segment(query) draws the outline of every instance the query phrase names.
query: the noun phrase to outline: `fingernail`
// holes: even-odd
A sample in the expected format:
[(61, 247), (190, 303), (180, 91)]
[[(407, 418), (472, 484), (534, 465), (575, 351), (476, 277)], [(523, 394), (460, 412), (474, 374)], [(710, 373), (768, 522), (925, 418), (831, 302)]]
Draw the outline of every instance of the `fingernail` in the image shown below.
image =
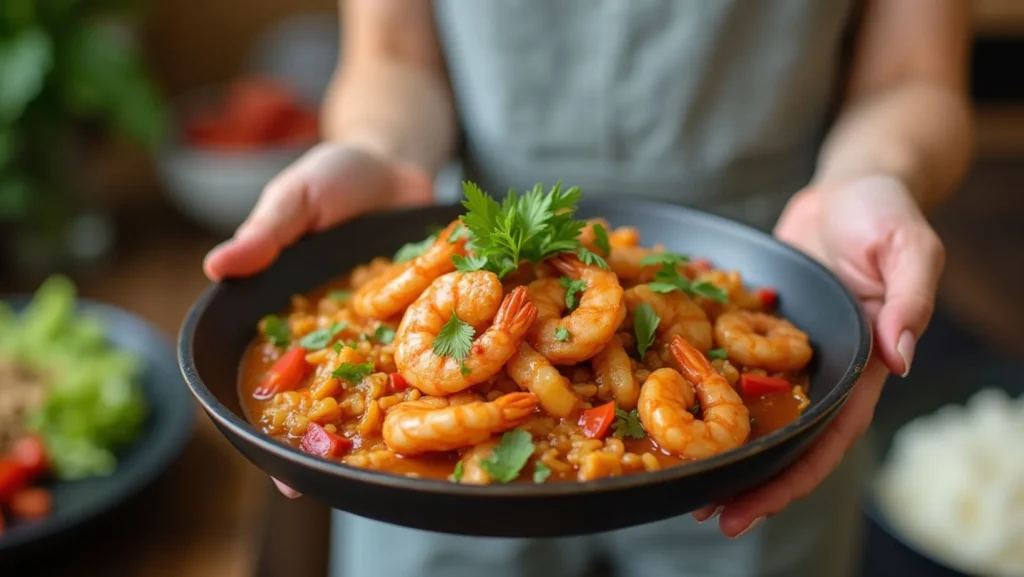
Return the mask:
[(714, 510), (709, 516), (702, 520), (699, 520), (698, 523), (701, 524), (714, 519), (718, 517), (723, 510), (725, 505), (718, 505)]
[(901, 376), (906, 377), (910, 372), (915, 346), (915, 339), (912, 333), (908, 330), (904, 330), (898, 340), (896, 351), (904, 362), (905, 368)]
[(765, 516), (761, 516), (754, 519), (744, 530), (737, 534), (734, 538), (739, 538), (748, 533), (755, 528), (765, 521), (766, 517)]

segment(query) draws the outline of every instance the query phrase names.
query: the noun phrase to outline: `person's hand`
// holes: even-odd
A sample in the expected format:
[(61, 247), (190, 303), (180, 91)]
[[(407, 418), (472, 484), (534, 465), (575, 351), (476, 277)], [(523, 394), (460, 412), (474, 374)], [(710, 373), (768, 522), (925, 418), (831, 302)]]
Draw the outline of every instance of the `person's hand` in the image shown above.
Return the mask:
[(433, 180), (427, 172), (415, 166), (382, 158), (350, 146), (325, 142), (313, 148), (270, 182), (251, 213), (232, 238), (213, 249), (205, 258), (204, 269), (208, 277), (216, 281), (228, 277), (248, 276), (262, 270), (275, 260), (281, 250), (307, 233), (323, 230), (346, 220), (377, 209), (429, 203), (433, 196)]
[(693, 517), (702, 522), (718, 515), (720, 530), (728, 537), (738, 537), (769, 516), (779, 513), (792, 502), (807, 496), (835, 469), (851, 446), (868, 428), (883, 385), (890, 372), (906, 376), (910, 369), (916, 343), (928, 324), (934, 308), (934, 299), (945, 258), (943, 246), (904, 184), (895, 179), (877, 175), (837, 185), (804, 189), (789, 202), (775, 229), (775, 236), (827, 265), (860, 299), (874, 331), (874, 353), (846, 404), (816, 443), (800, 460), (768, 483), (717, 507), (708, 507), (695, 512)]
[[(204, 260), (204, 271), (211, 280), (250, 275), (259, 272), (275, 260), (280, 251), (307, 233), (322, 230), (359, 215), (381, 208), (429, 203), (433, 196), (433, 182), (427, 172), (414, 166), (384, 159), (350, 146), (326, 143), (313, 148), (269, 183), (251, 213), (232, 238), (213, 249)], [(289, 498), (299, 497), (299, 493), (274, 479), (279, 490)]]

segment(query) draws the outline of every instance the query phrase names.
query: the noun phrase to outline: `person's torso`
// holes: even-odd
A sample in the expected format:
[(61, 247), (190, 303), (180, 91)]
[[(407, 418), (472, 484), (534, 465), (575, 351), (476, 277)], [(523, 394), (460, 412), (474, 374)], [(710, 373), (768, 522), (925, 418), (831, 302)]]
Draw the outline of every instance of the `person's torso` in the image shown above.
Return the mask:
[(497, 195), (512, 187), (521, 190), (539, 182), (578, 185), (589, 195), (642, 195), (712, 209), (763, 227), (771, 225), (787, 198), (810, 179), (818, 150), (832, 115), (843, 70), (841, 52), (855, 0), (435, 0), (438, 25), (449, 67), (464, 136), (466, 175)]

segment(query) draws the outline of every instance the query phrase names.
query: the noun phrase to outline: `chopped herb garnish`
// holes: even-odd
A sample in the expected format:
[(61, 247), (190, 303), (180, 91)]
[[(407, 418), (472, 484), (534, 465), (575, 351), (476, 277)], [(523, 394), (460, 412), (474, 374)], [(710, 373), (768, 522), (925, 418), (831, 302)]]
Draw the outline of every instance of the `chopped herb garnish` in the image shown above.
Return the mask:
[(460, 364), (460, 371), (462, 375), (467, 376), (471, 374), (471, 369), (466, 365), (464, 361), (463, 360)]
[(379, 325), (374, 333), (374, 340), (381, 344), (386, 345), (393, 342), (396, 334), (394, 329), (386, 325)]
[(570, 340), (571, 336), (570, 332), (564, 327), (557, 327), (555, 331), (555, 340), (562, 342), (567, 342)]
[(352, 292), (348, 290), (336, 290), (328, 292), (328, 297), (334, 300), (339, 301), (344, 301), (350, 298)]
[(347, 323), (336, 321), (328, 327), (318, 329), (309, 333), (300, 339), (299, 344), (303, 347), (310, 350), (317, 350), (325, 348), (329, 345), (336, 335), (347, 328)]
[(460, 255), (453, 256), (453, 261), (456, 267), (459, 272), (470, 272), (478, 270), (484, 270), (487, 264), (487, 260), (481, 257), (473, 256), (468, 256), (464, 257)]
[(373, 373), (374, 369), (374, 362), (369, 362), (357, 364), (349, 362), (344, 362), (332, 372), (332, 377), (344, 380), (354, 385), (358, 384), (367, 376)]
[(649, 254), (643, 257), (639, 263), (643, 266), (653, 266), (658, 264), (667, 265), (676, 265), (680, 263), (684, 263), (689, 261), (689, 257), (683, 254), (667, 252)]
[(666, 293), (678, 290), (687, 294), (704, 297), (725, 304), (728, 300), (726, 291), (708, 282), (703, 281), (694, 282), (685, 277), (680, 275), (675, 265), (663, 264), (662, 269), (655, 273), (654, 282), (649, 283), (649, 287), (653, 292)]
[(634, 315), (634, 327), (637, 343), (637, 349), (641, 359), (653, 344), (655, 336), (655, 332), (661, 320), (648, 303), (642, 303), (637, 306)]
[(448, 238), (448, 242), (454, 244), (459, 240), (464, 238), (469, 239), (469, 233), (468, 229), (464, 226), (460, 224), (455, 227), (452, 232)]
[(406, 262), (423, 254), (437, 239), (437, 234), (432, 234), (421, 241), (408, 243), (402, 246), (395, 254), (392, 260), (396, 263)]
[(702, 281), (690, 284), (690, 292), (695, 295), (722, 303), (728, 303), (728, 296), (725, 290), (709, 282)]
[(338, 354), (345, 345), (345, 343), (338, 341), (340, 342), (336, 342), (333, 346), (333, 351)]
[(577, 250), (580, 246), (578, 237), (585, 223), (573, 218), (580, 195), (579, 189), (575, 187), (563, 191), (559, 182), (546, 193), (540, 185), (521, 195), (512, 189), (500, 204), (473, 183), (465, 182), (463, 188), (466, 197), (462, 204), (468, 210), (461, 218), (470, 235), (467, 247), (475, 254), (474, 258), (457, 259), (458, 270), (488, 270), (502, 277), (515, 270), (523, 259), (536, 264), (555, 254)]
[(697, 404), (687, 409), (689, 410), (687, 411), (696, 416), (700, 411), (700, 405), (698, 400)]
[(610, 254), (610, 244), (607, 230), (605, 228), (601, 223), (594, 223), (592, 227), (594, 235), (594, 245), (601, 250), (606, 258)]
[(589, 266), (596, 266), (606, 270), (610, 268), (607, 262), (600, 256), (584, 247), (580, 247), (577, 251), (578, 258), (585, 264)]
[(481, 461), (481, 465), (488, 474), (495, 480), (502, 483), (507, 483), (515, 480), (533, 453), (535, 448), (530, 433), (517, 428), (503, 434), (499, 444), (494, 448), (491, 456)]
[(566, 290), (565, 297), (565, 302), (567, 307), (570, 311), (575, 310), (579, 303), (579, 298), (577, 295), (585, 291), (587, 287), (586, 281), (573, 279), (567, 276), (561, 276), (558, 283)]
[(616, 420), (612, 425), (614, 436), (621, 439), (626, 437), (630, 437), (636, 439), (641, 439), (645, 437), (645, 432), (636, 409), (627, 412), (620, 408), (615, 408), (615, 414)]
[[(475, 330), (469, 325), (460, 319), (453, 310), (449, 319), (442, 327), (433, 343), (433, 351), (437, 356), (454, 358), (461, 361), (467, 357), (470, 351)], [(468, 369), (463, 365), (463, 374), (467, 374)]]
[(711, 350), (707, 353), (707, 357), (711, 359), (716, 359), (725, 360), (729, 357), (725, 348), (717, 348)]
[(551, 476), (551, 469), (547, 465), (540, 461), (536, 461), (534, 467), (533, 481), (538, 484), (543, 483)]
[(353, 350), (357, 350), (358, 346), (358, 344), (354, 341), (350, 341), (352, 342), (348, 342), (343, 346), (345, 346), (352, 349)]
[(290, 341), (290, 332), (287, 322), (277, 315), (267, 315), (264, 319), (264, 333), (273, 345), (283, 347), (288, 345)]
[(452, 475), (452, 479), (457, 483), (461, 482), (464, 473), (463, 468), (464, 468), (463, 461), (459, 460), (456, 464), (453, 471)]

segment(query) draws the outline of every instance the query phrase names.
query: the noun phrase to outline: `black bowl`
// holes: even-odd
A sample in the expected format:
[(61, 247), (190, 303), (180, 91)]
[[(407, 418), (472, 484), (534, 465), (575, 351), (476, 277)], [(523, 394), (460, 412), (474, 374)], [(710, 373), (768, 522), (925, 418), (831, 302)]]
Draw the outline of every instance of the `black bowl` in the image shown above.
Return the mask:
[(812, 364), (811, 406), (795, 422), (741, 448), (704, 461), (665, 470), (586, 483), (514, 484), (479, 487), (403, 477), (349, 467), (313, 457), (261, 434), (243, 416), (237, 387), (239, 362), (261, 316), (285, 308), (292, 294), (307, 291), (373, 257), (392, 254), (402, 243), (422, 239), (428, 226), (448, 223), (463, 211), (459, 206), (440, 206), (367, 216), (303, 240), (285, 251), (268, 270), (251, 278), (220, 283), (207, 289), (186, 317), (179, 338), (179, 364), (192, 391), (224, 435), (258, 467), (304, 494), (338, 509), (385, 522), (434, 531), (481, 536), (540, 537), (602, 532), (678, 516), (760, 485), (795, 461), (845, 402), (868, 359), (872, 343), (870, 328), (856, 300), (831, 273), (804, 255), (747, 226), (697, 211), (657, 202), (589, 200), (580, 203), (580, 217), (604, 216), (615, 226), (637, 226), (645, 243), (663, 243), (667, 249), (711, 258), (716, 266), (740, 270), (750, 283), (779, 289), (781, 312), (809, 333), (817, 354)]
[[(891, 448), (895, 435), (902, 426), (919, 417), (931, 414), (949, 404), (963, 405), (979, 390), (989, 387), (1002, 388), (1013, 398), (1024, 394), (1024, 363), (991, 355), (986, 355), (966, 361), (926, 368), (918, 354), (915, 366), (922, 370), (914, 372), (905, 379), (894, 379), (886, 387), (876, 410), (871, 432), (871, 442), (874, 453), (884, 460)], [(937, 577), (972, 577), (969, 573), (952, 567), (902, 533), (891, 521), (870, 485), (863, 501), (864, 512), (869, 521), (867, 545), (869, 552), (865, 574), (874, 577), (899, 577), (906, 575)], [(922, 390), (927, 390), (929, 394), (921, 394)]]
[[(50, 482), (47, 486), (53, 493), (53, 512), (39, 521), (14, 521), (0, 537), (0, 566), (29, 558), (90, 527), (91, 523), (135, 495), (154, 480), (178, 457), (192, 433), (195, 415), (194, 402), (179, 382), (172, 346), (158, 330), (134, 315), (112, 306), (78, 298), (78, 313), (93, 315), (101, 321), (112, 345), (132, 352), (142, 359), (144, 366), (141, 384), (150, 410), (137, 440), (117, 453), (117, 469), (109, 476), (70, 481)], [(5, 297), (17, 312), (24, 308), (32, 296)]]

